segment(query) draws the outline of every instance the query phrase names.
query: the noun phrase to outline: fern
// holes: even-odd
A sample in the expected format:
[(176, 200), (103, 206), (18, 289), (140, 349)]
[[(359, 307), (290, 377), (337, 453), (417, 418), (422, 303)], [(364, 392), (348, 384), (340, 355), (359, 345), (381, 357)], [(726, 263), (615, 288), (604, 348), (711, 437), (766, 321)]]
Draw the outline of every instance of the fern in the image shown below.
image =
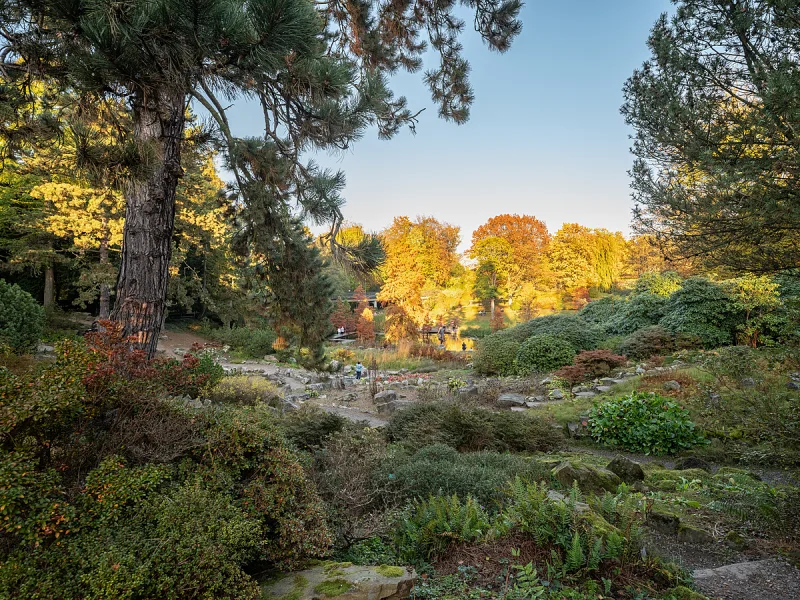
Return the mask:
[(573, 536), (571, 545), (567, 551), (565, 565), (567, 572), (572, 572), (578, 570), (584, 565), (585, 557), (579, 533), (576, 531)]
[(598, 569), (601, 561), (603, 557), (603, 545), (602, 538), (598, 537), (592, 546), (587, 563), (587, 566), (590, 571)]
[(625, 546), (625, 541), (622, 535), (614, 531), (613, 531), (608, 534), (606, 541), (606, 545), (605, 558), (612, 559), (617, 559), (623, 556)]

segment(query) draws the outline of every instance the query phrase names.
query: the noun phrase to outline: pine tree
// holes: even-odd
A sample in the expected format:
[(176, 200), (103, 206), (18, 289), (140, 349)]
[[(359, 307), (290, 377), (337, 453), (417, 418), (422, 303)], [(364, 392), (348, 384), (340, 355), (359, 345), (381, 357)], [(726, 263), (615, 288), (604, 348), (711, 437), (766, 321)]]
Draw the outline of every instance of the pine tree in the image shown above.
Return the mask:
[[(335, 230), (341, 222), (343, 176), (301, 161), (302, 151), (312, 148), (327, 150), (347, 148), (372, 123), (384, 139), (417, 122), (403, 98), (393, 98), (384, 75), (400, 69), (419, 70), (426, 47), (419, 32), (430, 31), (431, 45), (442, 61), (425, 78), (443, 118), (466, 122), (473, 97), (459, 40), (465, 23), (454, 15), (455, 3), (428, 3), (410, 10), (408, 4), (362, 0), (357, 3), (255, 0), (170, 0), (121, 3), (109, 0), (4, 0), (0, 2), (1, 82), (13, 91), (3, 94), (0, 127), (5, 154), (12, 154), (28, 135), (47, 130), (47, 122), (20, 114), (15, 108), (29, 99), (28, 82), (31, 74), (101, 102), (113, 97), (128, 101), (132, 116), (129, 175), (124, 186), (126, 217), (116, 302), (113, 314), (152, 356), (165, 311), (174, 226), (176, 189), (182, 174), (182, 155), (186, 134), (186, 109), (191, 100), (204, 107), (213, 119), (235, 181), (232, 192), (241, 207), (241, 234), (235, 244), (275, 285), (299, 281), (283, 272), (296, 269), (302, 280), (293, 309), (286, 304), (293, 290), (273, 290), (270, 312), (293, 321), (304, 311), (318, 324), (315, 312), (325, 309), (325, 302), (301, 295), (325, 291), (318, 272), (324, 265), (315, 252), (299, 250), (310, 241), (301, 233), (298, 218), (334, 227), (328, 242), (336, 248)], [(490, 48), (503, 52), (520, 30), (520, 0), (479, 0), (473, 4), (476, 28)], [(264, 110), (265, 137), (241, 140), (232, 134), (227, 117), (226, 101), (241, 94), (258, 100)], [(300, 335), (305, 340), (317, 325), (308, 325)]]

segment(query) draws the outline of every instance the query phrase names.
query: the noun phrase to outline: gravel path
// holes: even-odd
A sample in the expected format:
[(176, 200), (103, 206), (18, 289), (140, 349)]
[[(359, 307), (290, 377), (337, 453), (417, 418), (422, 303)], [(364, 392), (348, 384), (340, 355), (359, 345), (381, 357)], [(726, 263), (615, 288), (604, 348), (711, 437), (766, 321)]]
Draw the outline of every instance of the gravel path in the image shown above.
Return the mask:
[(382, 427), (388, 424), (388, 421), (370, 413), (354, 409), (344, 407), (319, 404), (319, 408), (329, 413), (338, 415), (355, 422), (365, 422), (371, 427)]
[(713, 569), (701, 569), (694, 572), (695, 583), (698, 589), (711, 598), (723, 600), (798, 600), (800, 596), (800, 570), (786, 562), (777, 558), (758, 561), (732, 564)]

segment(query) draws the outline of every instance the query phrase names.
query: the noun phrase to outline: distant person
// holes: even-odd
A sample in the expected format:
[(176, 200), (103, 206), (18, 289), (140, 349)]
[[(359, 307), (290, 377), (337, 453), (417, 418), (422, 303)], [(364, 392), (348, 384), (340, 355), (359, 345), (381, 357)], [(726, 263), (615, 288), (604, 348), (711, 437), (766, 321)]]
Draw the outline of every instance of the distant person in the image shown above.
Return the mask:
[(357, 362), (355, 370), (356, 370), (356, 380), (360, 380), (362, 375), (363, 367), (362, 363), (360, 361), (358, 362)]
[(462, 342), (462, 352), (466, 352), (467, 348), (466, 342)]
[(440, 344), (440, 345), (445, 343), (444, 342), (445, 329), (443, 325), (440, 325), (438, 332), (438, 337)]

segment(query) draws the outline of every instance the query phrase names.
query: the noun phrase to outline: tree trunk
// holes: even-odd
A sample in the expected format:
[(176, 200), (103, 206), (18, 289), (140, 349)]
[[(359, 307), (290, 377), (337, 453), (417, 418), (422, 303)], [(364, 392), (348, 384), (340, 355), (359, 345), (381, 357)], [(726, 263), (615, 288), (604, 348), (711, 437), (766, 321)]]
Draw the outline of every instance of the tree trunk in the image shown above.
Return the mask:
[(135, 338), (137, 346), (146, 351), (150, 358), (154, 355), (165, 313), (175, 209), (175, 194), (178, 180), (182, 173), (180, 163), (181, 144), (185, 123), (185, 99), (184, 94), (157, 95), (146, 99), (138, 98), (134, 103), (134, 134), (141, 148), (153, 148), (157, 153), (154, 168), (147, 179), (130, 181), (126, 189), (126, 217), (124, 229), (121, 263), (118, 277), (115, 306), (111, 319), (123, 323), (125, 333)]
[(495, 299), (493, 296), (490, 301), (490, 316), (491, 320), (494, 320), (495, 312)]
[(52, 263), (48, 263), (45, 269), (44, 294), (43, 297), (43, 305), (45, 309), (50, 309), (54, 306), (55, 288), (55, 277), (54, 268)]
[[(108, 319), (110, 314), (110, 291), (108, 283), (101, 283), (100, 287), (99, 314), (99, 319)], [(104, 269), (109, 263), (108, 241), (108, 237), (104, 236), (100, 243), (100, 262)]]

